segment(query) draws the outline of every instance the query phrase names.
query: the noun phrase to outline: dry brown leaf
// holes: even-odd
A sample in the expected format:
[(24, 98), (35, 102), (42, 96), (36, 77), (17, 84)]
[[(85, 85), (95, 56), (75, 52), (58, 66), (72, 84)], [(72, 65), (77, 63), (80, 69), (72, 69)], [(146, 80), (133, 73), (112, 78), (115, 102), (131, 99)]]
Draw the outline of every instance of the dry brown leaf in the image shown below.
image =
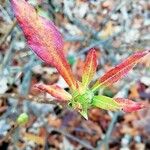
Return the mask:
[(150, 66), (150, 55), (148, 55), (143, 58), (145, 59), (141, 59), (143, 60), (139, 62), (143, 64), (144, 64), (145, 67), (149, 68)]
[(132, 122), (133, 120), (137, 120), (138, 119), (137, 114), (138, 113), (129, 113), (125, 115), (124, 118), (124, 123), (126, 124)]
[(8, 107), (7, 106), (3, 106), (1, 107), (0, 108), (0, 113), (2, 113), (7, 110)]
[(130, 99), (137, 98), (139, 98), (138, 85), (136, 84), (132, 86), (131, 85), (130, 92), (131, 92), (129, 96)]
[(102, 8), (103, 8), (106, 9), (104, 8), (111, 10), (113, 8), (114, 4), (115, 3), (111, 0), (107, 0), (102, 3)]
[(125, 124), (122, 126), (121, 133), (124, 134), (128, 134), (132, 136), (135, 136), (139, 134), (139, 131), (138, 130), (134, 128), (129, 126), (130, 125)]
[(135, 149), (138, 150), (145, 150), (145, 144), (141, 143), (137, 143), (136, 145), (135, 143)]
[(45, 138), (38, 136), (40, 135), (36, 135), (29, 133), (24, 133), (24, 135), (23, 135), (26, 140), (35, 142), (36, 144), (44, 146), (45, 144)]
[(105, 39), (112, 35), (114, 31), (113, 23), (111, 21), (107, 23), (104, 29), (101, 33), (100, 37), (103, 39)]
[(61, 124), (62, 124), (62, 120), (54, 116), (50, 115), (48, 118), (48, 124), (51, 126), (58, 128), (60, 128)]

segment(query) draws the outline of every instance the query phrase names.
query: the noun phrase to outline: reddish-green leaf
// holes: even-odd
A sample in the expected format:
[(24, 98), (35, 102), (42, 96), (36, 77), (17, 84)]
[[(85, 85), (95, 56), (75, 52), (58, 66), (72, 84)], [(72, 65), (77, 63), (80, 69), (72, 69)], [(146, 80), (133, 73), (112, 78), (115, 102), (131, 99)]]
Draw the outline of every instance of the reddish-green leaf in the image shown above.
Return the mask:
[(93, 106), (96, 107), (107, 110), (111, 110), (114, 111), (119, 109), (120, 107), (118, 103), (117, 102), (113, 100), (114, 99), (106, 96), (100, 95), (98, 96), (94, 96), (92, 103)]
[(86, 88), (92, 79), (95, 73), (96, 73), (97, 63), (96, 53), (94, 49), (91, 49), (87, 56), (83, 70), (82, 81), (83, 88), (84, 86)]
[(135, 102), (131, 100), (122, 98), (111, 98), (104, 96), (100, 95), (98, 96), (94, 96), (92, 103), (93, 106), (103, 109), (108, 110), (114, 111), (119, 110), (123, 110), (125, 112), (131, 112), (136, 111), (138, 110), (147, 107), (141, 102)]
[(70, 100), (72, 97), (70, 94), (63, 89), (56, 85), (50, 85), (40, 84), (36, 84), (35, 87), (39, 89), (48, 93), (54, 97), (64, 101)]
[(115, 67), (110, 70), (99, 79), (93, 87), (93, 90), (95, 90), (99, 88), (101, 86), (110, 86), (114, 83), (123, 78), (137, 63), (140, 59), (149, 53), (149, 51), (140, 51), (138, 52), (137, 52), (129, 57), (121, 63)]
[(143, 104), (145, 103), (139, 102), (135, 102), (131, 100), (122, 98), (115, 98), (114, 100), (119, 104), (120, 108), (121, 109), (125, 112), (130, 112), (137, 111), (138, 110), (147, 107)]
[(54, 23), (41, 17), (36, 13), (35, 9), (24, 0), (11, 0), (12, 7), (15, 15), (20, 26), (23, 31), (26, 38), (28, 44), (31, 48), (42, 60), (48, 64), (53, 65), (59, 72), (63, 77), (68, 84), (72, 89), (76, 89), (77, 88), (77, 84), (72, 74), (71, 69), (65, 58), (63, 50), (63, 40), (61, 35), (54, 24)]

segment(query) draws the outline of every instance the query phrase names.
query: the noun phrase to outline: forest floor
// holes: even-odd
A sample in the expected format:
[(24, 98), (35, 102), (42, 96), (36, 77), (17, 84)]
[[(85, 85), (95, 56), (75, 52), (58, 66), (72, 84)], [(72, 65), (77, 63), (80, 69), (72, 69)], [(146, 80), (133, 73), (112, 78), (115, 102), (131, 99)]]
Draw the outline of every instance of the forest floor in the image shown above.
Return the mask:
[[(18, 26), (12, 12), (9, 0), (1, 0), (0, 3), (0, 150), (10, 149), (31, 150), (42, 150), (46, 149), (57, 150), (103, 150), (107, 149), (116, 150), (141, 150), (150, 149), (150, 109), (145, 109), (130, 113), (112, 112), (94, 108), (90, 110), (88, 114), (89, 118), (87, 121), (76, 111), (52, 101), (53, 97), (34, 88), (34, 84), (39, 83), (54, 84), (54, 83), (67, 90), (68, 86), (63, 79), (58, 73), (56, 69), (41, 62), (30, 50), (26, 43), (22, 32)], [(79, 0), (73, 1), (61, 0), (57, 1), (45, 0), (29, 0), (35, 6), (38, 13), (42, 16), (50, 19), (54, 22), (61, 32), (65, 40), (64, 50), (76, 78), (80, 80), (82, 73), (85, 58), (89, 49), (95, 47), (98, 59), (98, 67), (95, 79), (103, 75), (105, 72), (136, 51), (141, 50), (146, 50), (150, 48), (150, 3), (146, 0)], [(144, 101), (148, 106), (150, 102), (150, 57), (145, 57), (128, 75), (128, 76), (111, 87), (104, 89), (103, 94), (110, 97), (117, 95), (129, 98), (136, 101)], [(26, 112), (29, 116), (29, 120), (27, 124), (23, 126), (16, 125), (16, 119), (22, 112)]]

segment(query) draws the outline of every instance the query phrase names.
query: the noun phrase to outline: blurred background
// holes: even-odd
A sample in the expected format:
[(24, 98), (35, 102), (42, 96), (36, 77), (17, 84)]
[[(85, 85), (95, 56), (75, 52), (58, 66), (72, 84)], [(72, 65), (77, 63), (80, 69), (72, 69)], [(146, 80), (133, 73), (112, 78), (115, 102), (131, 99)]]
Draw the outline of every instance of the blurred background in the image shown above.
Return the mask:
[[(131, 113), (124, 114), (119, 112), (115, 112), (106, 111), (94, 108), (89, 111), (89, 120), (85, 120), (79, 113), (55, 102), (52, 102), (53, 97), (38, 90), (33, 88), (33, 84), (40, 83), (52, 84), (56, 83), (68, 91), (68, 86), (55, 68), (46, 65), (34, 55), (26, 44), (24, 37), (14, 18), (9, 0), (0, 0), (0, 150), (42, 150), (46, 149), (55, 150), (103, 150), (107, 149), (116, 150), (150, 150), (150, 108)], [(95, 80), (102, 75), (108, 70), (133, 53), (140, 50), (148, 50), (150, 46), (150, 2), (147, 0), (59, 0), (28, 0), (36, 9), (38, 14), (53, 21), (59, 29), (63, 36), (65, 41), (64, 50), (67, 58), (77, 79), (81, 79), (84, 61), (89, 49), (95, 47), (98, 59), (98, 68), (95, 76)], [(103, 94), (110, 97), (117, 96), (128, 98), (137, 101), (143, 101), (149, 106), (150, 94), (150, 57), (145, 57), (125, 78), (117, 83), (112, 87), (99, 91)], [(28, 123), (22, 126), (17, 126), (16, 121), (19, 115), (24, 112), (30, 117)]]

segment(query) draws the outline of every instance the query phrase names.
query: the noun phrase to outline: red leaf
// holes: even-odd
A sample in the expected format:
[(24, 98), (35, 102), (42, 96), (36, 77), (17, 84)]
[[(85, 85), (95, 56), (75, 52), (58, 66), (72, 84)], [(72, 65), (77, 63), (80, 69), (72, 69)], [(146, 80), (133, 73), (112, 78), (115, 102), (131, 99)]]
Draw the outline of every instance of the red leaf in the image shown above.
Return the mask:
[(119, 104), (121, 109), (125, 112), (131, 112), (136, 111), (140, 109), (146, 108), (147, 107), (143, 104), (145, 103), (139, 102), (135, 102), (131, 100), (122, 98), (115, 98), (114, 100)]
[(77, 85), (77, 84), (74, 78), (70, 67), (65, 58), (63, 50), (63, 41), (62, 37), (60, 33), (52, 22), (41, 17), (36, 13), (35, 9), (24, 0), (11, 0), (11, 2), (15, 15), (20, 26), (23, 31), (26, 38), (28, 44), (31, 48), (42, 60), (48, 64), (53, 65), (63, 77), (68, 84), (72, 89), (76, 89)]
[(83, 70), (82, 81), (83, 86), (86, 88), (92, 79), (94, 75), (96, 72), (97, 66), (97, 62), (96, 53), (94, 49), (91, 49), (87, 56)]
[(140, 51), (138, 52), (137, 52), (129, 57), (121, 63), (115, 67), (110, 70), (101, 77), (96, 83), (93, 87), (93, 91), (94, 90), (100, 87), (101, 86), (110, 86), (114, 83), (123, 78), (137, 63), (141, 58), (150, 53), (148, 52), (150, 51)]
[(54, 97), (64, 101), (69, 100), (73, 97), (67, 92), (63, 89), (56, 85), (50, 85), (40, 84), (36, 84), (35, 87), (39, 89), (48, 93)]

